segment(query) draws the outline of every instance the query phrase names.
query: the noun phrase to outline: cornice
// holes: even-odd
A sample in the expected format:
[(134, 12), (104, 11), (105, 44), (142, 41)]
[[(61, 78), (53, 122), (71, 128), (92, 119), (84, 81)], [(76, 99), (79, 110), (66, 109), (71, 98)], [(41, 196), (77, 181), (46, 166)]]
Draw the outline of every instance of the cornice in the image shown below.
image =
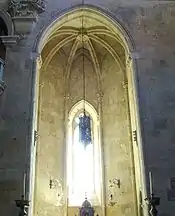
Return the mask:
[(17, 42), (19, 38), (19, 36), (15, 35), (11, 35), (7, 36), (0, 36), (1, 39), (4, 45), (8, 47), (9, 46), (11, 46), (17, 44)]

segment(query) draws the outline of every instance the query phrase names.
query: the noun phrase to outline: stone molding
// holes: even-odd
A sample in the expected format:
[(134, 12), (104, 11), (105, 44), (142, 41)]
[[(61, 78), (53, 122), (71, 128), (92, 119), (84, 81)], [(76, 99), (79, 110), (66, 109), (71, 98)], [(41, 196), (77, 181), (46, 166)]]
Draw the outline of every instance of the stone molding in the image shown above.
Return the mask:
[(122, 83), (123, 88), (126, 89), (128, 88), (128, 80), (124, 80)]
[(70, 101), (70, 94), (68, 93), (64, 95), (64, 100), (68, 101), (69, 99)]
[(35, 17), (33, 16), (17, 16), (12, 18), (14, 23), (15, 31), (15, 32), (17, 35), (21, 35), (25, 36), (25, 35), (29, 34), (34, 27), (36, 23), (37, 19), (35, 15)]
[(17, 44), (17, 40), (19, 39), (19, 36), (14, 35), (11, 35), (7, 36), (0, 36), (1, 39), (3, 43), (6, 47), (10, 47), (16, 44)]
[(38, 70), (40, 70), (42, 66), (42, 59), (41, 55), (38, 55), (36, 59)]
[(132, 53), (130, 54), (132, 59), (139, 59), (140, 57), (140, 56), (139, 52), (135, 51), (132, 51), (134, 52), (130, 52)]
[(104, 94), (101, 90), (100, 92), (97, 92), (96, 95), (98, 102), (101, 103), (103, 99)]
[(13, 17), (20, 16), (18, 17), (32, 16), (36, 16), (38, 14), (45, 12), (45, 9), (46, 7), (43, 0), (35, 0), (37, 1), (31, 0), (10, 0), (9, 4), (8, 9), (9, 14)]

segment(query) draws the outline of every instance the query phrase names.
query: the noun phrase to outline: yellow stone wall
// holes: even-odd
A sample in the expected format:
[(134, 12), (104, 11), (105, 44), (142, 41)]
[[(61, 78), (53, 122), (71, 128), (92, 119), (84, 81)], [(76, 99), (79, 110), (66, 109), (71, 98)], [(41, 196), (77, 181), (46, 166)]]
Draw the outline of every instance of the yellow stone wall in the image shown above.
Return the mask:
[[(64, 96), (62, 78), (63, 80), (63, 70), (62, 65), (58, 64), (58, 56), (56, 55), (51, 64), (48, 66), (46, 71), (41, 71), (40, 80), (39, 112), (38, 124), (39, 132), (39, 136), (37, 150), (36, 168), (36, 172), (35, 201), (35, 215), (56, 215), (55, 212), (59, 212), (59, 207), (57, 206), (59, 201), (58, 192), (54, 189), (49, 188), (50, 179), (63, 179), (64, 173), (64, 157), (63, 159), (64, 151)], [(61, 63), (61, 57), (59, 57)]]
[[(64, 117), (68, 115), (65, 109), (65, 101), (67, 104), (67, 112), (79, 101), (83, 99), (83, 87), (82, 62), (82, 56), (79, 56), (74, 62), (71, 69), (71, 73), (69, 79), (69, 99), (65, 100), (64, 95), (64, 87), (65, 58), (64, 54), (57, 53), (49, 64), (44, 70), (41, 67), (40, 76), (39, 117), (38, 123), (39, 137), (37, 151), (35, 199), (34, 216), (45, 216), (61, 216), (67, 211), (69, 216), (74, 216), (78, 211), (79, 207), (66, 207), (66, 175), (65, 177), (66, 159), (65, 121)], [(124, 85), (124, 73), (111, 55), (104, 52), (103, 60), (101, 63), (101, 85), (103, 94), (101, 115), (102, 141), (101, 143), (103, 152), (102, 156), (103, 160), (104, 184), (100, 187), (104, 187), (105, 205), (106, 216), (125, 215), (136, 215), (136, 203), (134, 169), (133, 164), (129, 114), (127, 94), (127, 89)], [(91, 61), (85, 57), (85, 62), (84, 66), (85, 70), (86, 96), (86, 100), (94, 106), (99, 114), (99, 109), (97, 97), (97, 76), (95, 72)], [(50, 178), (59, 180), (61, 184), (64, 196), (62, 200), (59, 200), (57, 188), (49, 189), (49, 182)], [(109, 187), (109, 181), (114, 178), (120, 179), (121, 184), (120, 188), (116, 188), (111, 191)], [(112, 192), (116, 206), (109, 206), (109, 197)], [(102, 216), (102, 206), (95, 206), (96, 212)]]

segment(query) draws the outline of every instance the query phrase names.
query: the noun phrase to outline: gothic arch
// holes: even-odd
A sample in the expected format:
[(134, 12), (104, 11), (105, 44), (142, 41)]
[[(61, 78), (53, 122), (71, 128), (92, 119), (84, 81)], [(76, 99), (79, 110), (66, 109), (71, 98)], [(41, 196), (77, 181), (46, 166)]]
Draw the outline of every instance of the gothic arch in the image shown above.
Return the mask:
[[(72, 137), (74, 136), (73, 127), (75, 120), (84, 110), (85, 107), (86, 111), (90, 117), (91, 121), (92, 133), (92, 143), (90, 144), (93, 149), (93, 163), (92, 167), (93, 171), (97, 165), (100, 169), (96, 170), (94, 175), (94, 171), (93, 173), (93, 177), (94, 181), (92, 181), (93, 185), (95, 189), (93, 196), (96, 195), (95, 203), (101, 203), (103, 199), (102, 195), (103, 193), (102, 188), (98, 187), (100, 186), (100, 182), (102, 182), (102, 168), (101, 154), (102, 152), (101, 147), (101, 143), (99, 138), (100, 136), (100, 121), (98, 113), (94, 107), (88, 102), (83, 100), (82, 100), (78, 102), (70, 109), (68, 117), (67, 128), (67, 143), (66, 141), (67, 148), (67, 173), (68, 177), (67, 180), (67, 184), (69, 184), (69, 182), (71, 187), (71, 182), (73, 181), (72, 173), (73, 171), (73, 166), (69, 165), (74, 163), (72, 158), (73, 152), (73, 141)], [(73, 198), (72, 193), (70, 189), (74, 189), (70, 187), (69, 188), (68, 194), (69, 192), (71, 197)], [(75, 201), (74, 199), (70, 199), (70, 205), (72, 205)], [(81, 202), (84, 197), (80, 200), (80, 204), (81, 206)]]
[[(39, 61), (36, 59), (33, 70), (34, 77), (33, 90), (33, 96), (34, 102), (32, 105), (32, 115), (33, 119), (32, 126), (32, 131), (33, 135), (37, 127), (37, 114), (38, 88), (39, 84), (38, 71), (40, 70), (40, 66), (39, 62), (41, 59), (41, 53), (44, 47), (48, 42), (50, 40), (56, 37), (56, 33), (59, 32), (59, 29), (64, 26), (67, 21), (69, 16), (69, 20), (77, 18), (82, 16), (82, 12), (86, 14), (89, 19), (95, 19), (98, 23), (99, 19), (105, 27), (105, 25), (109, 27), (110, 31), (105, 31), (104, 34), (108, 35), (119, 42), (124, 49), (125, 55), (125, 64), (121, 66), (122, 70), (127, 69), (127, 73), (125, 77), (129, 83), (128, 84), (132, 89), (134, 93), (133, 95), (128, 94), (130, 99), (129, 98), (129, 103), (133, 102), (134, 106), (133, 111), (138, 131), (139, 143), (139, 156), (141, 164), (141, 178), (142, 184), (143, 194), (146, 198), (146, 192), (144, 160), (143, 154), (141, 133), (140, 126), (139, 114), (139, 110), (137, 96), (137, 81), (136, 61), (132, 58), (132, 54), (135, 50), (135, 46), (131, 37), (123, 26), (117, 21), (115, 17), (111, 15), (107, 12), (99, 8), (88, 5), (82, 6), (77, 6), (65, 11), (61, 13), (57, 19), (44, 28), (42, 32), (38, 34), (38, 36), (33, 47), (33, 51), (39, 55)], [(57, 46), (57, 50), (61, 49), (62, 46), (67, 43), (76, 39), (76, 29), (71, 30), (71, 36), (69, 31), (61, 32), (64, 34), (68, 34), (68, 37), (60, 42)], [(89, 33), (94, 41), (98, 41), (106, 47), (117, 62), (121, 65), (118, 58), (114, 51), (102, 40), (98, 40), (99, 38), (94, 34), (92, 29)], [(30, 173), (31, 179), (33, 179), (30, 183), (30, 199), (33, 199), (32, 195), (33, 191), (34, 181), (34, 166), (32, 160), (33, 157), (35, 157), (35, 152), (31, 150), (31, 167)], [(71, 64), (75, 53), (73, 46), (72, 52), (72, 56), (70, 56), (69, 61)], [(99, 73), (98, 61), (93, 61), (96, 68), (96, 73)], [(96, 56), (90, 44), (91, 52), (91, 56)], [(101, 29), (96, 29), (97, 34), (102, 34)], [(70, 69), (68, 66), (67, 70), (67, 74), (69, 74)], [(31, 147), (33, 141), (31, 138), (31, 143)], [(93, 58), (96, 59), (96, 57)], [(130, 77), (130, 79), (127, 78)]]
[(0, 16), (4, 21), (7, 27), (8, 33), (8, 35), (13, 35), (14, 34), (14, 30), (13, 23), (11, 17), (6, 11), (2, 10), (0, 10)]
[(80, 101), (73, 106), (69, 112), (69, 121), (71, 122), (76, 114), (79, 110), (83, 109), (84, 105), (85, 104), (87, 112), (91, 115), (95, 122), (98, 122), (98, 114), (95, 108), (89, 103), (86, 101), (82, 100)]
[(86, 4), (82, 6), (83, 5), (79, 4), (78, 5), (71, 7), (60, 12), (56, 19), (54, 20), (50, 20), (48, 24), (39, 32), (34, 43), (33, 47), (33, 51), (37, 53), (41, 53), (41, 51), (44, 45), (44, 42), (46, 42), (49, 35), (53, 32), (56, 27), (57, 29), (57, 23), (59, 23), (59, 25), (63, 25), (65, 17), (73, 15), (78, 12), (84, 10), (95, 15), (99, 15), (99, 16), (104, 18), (110, 25), (114, 31), (114, 34), (118, 29), (122, 35), (122, 39), (128, 51), (133, 52), (135, 51), (135, 45), (134, 41), (132, 37), (119, 19), (113, 14), (108, 11), (97, 6), (92, 5), (90, 4)]

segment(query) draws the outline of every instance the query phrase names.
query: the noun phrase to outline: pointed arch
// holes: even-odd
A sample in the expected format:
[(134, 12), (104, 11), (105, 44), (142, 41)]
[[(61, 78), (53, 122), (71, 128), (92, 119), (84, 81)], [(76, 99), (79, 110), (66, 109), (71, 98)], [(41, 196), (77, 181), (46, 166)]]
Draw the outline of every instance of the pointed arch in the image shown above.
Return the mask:
[[(108, 26), (110, 30), (123, 45), (126, 55), (132, 59), (132, 54), (135, 50), (135, 46), (133, 41), (131, 37), (127, 31), (116, 18), (116, 17), (110, 14), (106, 11), (101, 9), (102, 8), (95, 7), (91, 5), (86, 5), (82, 7), (82, 5), (77, 5), (77, 6), (64, 11), (60, 13), (58, 17), (55, 21), (51, 20), (50, 24), (49, 24), (43, 28), (43, 31), (39, 32), (36, 40), (34, 44), (33, 49), (34, 54), (36, 53), (40, 55), (43, 48), (57, 31), (66, 24), (69, 20), (78, 18), (82, 16), (82, 12), (85, 12), (87, 17), (91, 17), (95, 20), (99, 20), (99, 17), (104, 26)], [(130, 74), (131, 78), (129, 82), (128, 86), (132, 87), (133, 93), (133, 98), (129, 96), (131, 101), (134, 106), (134, 112), (136, 112), (134, 119), (136, 116), (136, 122), (138, 129), (139, 145), (138, 143), (139, 148), (138, 153), (139, 151), (139, 158), (141, 163), (140, 172), (142, 184), (141, 186), (143, 190), (143, 196), (147, 197), (146, 196), (147, 191), (146, 189), (144, 160), (143, 153), (142, 145), (142, 141), (139, 118), (140, 119), (138, 103), (137, 96), (137, 77), (136, 64), (135, 60), (132, 60), (131, 66), (129, 70), (128, 69), (128, 74)], [(29, 142), (31, 146), (30, 159), (30, 174), (31, 178), (30, 185), (30, 192), (29, 196), (31, 201), (33, 199), (32, 195), (34, 184), (34, 173), (35, 169), (32, 161), (35, 156), (32, 150), (33, 140), (34, 134), (36, 127), (36, 120), (37, 106), (36, 102), (38, 97), (36, 89), (38, 88), (37, 75), (38, 69), (36, 64), (34, 61), (33, 76), (32, 97), (31, 114), (32, 118), (31, 129), (31, 135), (29, 138)], [(127, 57), (126, 60), (127, 63)]]
[[(47, 26), (41, 31), (39, 33), (34, 43), (33, 50), (34, 52), (41, 53), (42, 50), (44, 46), (48, 41), (49, 37), (57, 30), (63, 26), (67, 21), (69, 16), (69, 20), (78, 18), (79, 17), (82, 11), (86, 13), (85, 16), (89, 17), (93, 17), (93, 19), (99, 20), (100, 17), (101, 23), (102, 22), (110, 28), (110, 29), (115, 35), (117, 32), (117, 37), (123, 44), (127, 52), (133, 52), (135, 49), (135, 44), (133, 39), (127, 30), (117, 18), (114, 14), (109, 13), (109, 11), (103, 9), (97, 6), (92, 5), (88, 4), (84, 4), (82, 7), (82, 4), (76, 4), (78, 5), (68, 8), (67, 8), (59, 13), (58, 17), (54, 20), (50, 20)], [(103, 22), (101, 19), (102, 18), (103, 18)]]
[(73, 121), (72, 120), (77, 112), (78, 110), (82, 110), (84, 107), (84, 105), (87, 111), (92, 117), (94, 120), (95, 121), (97, 122), (98, 120), (98, 114), (95, 108), (89, 103), (86, 101), (82, 100), (78, 102), (71, 108), (71, 110), (69, 112), (69, 121)]
[(0, 10), (0, 17), (2, 18), (6, 25), (8, 33), (7, 31), (7, 35), (13, 35), (14, 33), (14, 28), (12, 20), (10, 14), (3, 10)]
[[(81, 206), (83, 198), (87, 195), (89, 200), (95, 205), (100, 205), (102, 200), (102, 167), (103, 169), (101, 158), (101, 144), (99, 138), (99, 119), (98, 114), (94, 107), (89, 103), (87, 101), (81, 100), (73, 106), (69, 113), (68, 119), (67, 130), (67, 182), (69, 206)], [(78, 125), (77, 120), (79, 116), (83, 113), (84, 107), (91, 120), (91, 124), (92, 142), (85, 148), (80, 142), (78, 138)]]

